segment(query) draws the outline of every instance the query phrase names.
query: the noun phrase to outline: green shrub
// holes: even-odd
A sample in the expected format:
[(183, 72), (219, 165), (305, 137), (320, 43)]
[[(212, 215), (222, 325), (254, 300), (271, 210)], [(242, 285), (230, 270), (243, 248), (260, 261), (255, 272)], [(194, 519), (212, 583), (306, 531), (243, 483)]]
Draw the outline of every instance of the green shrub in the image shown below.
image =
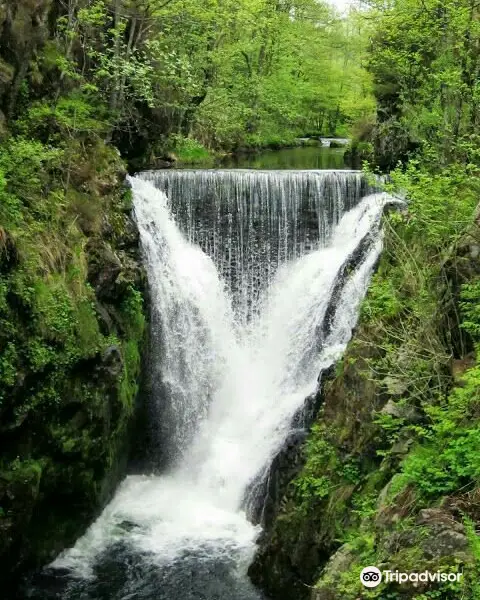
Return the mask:
[(478, 461), (478, 449), (480, 445), (480, 412), (480, 367), (474, 366), (463, 375), (462, 386), (453, 388), (446, 403), (442, 405), (433, 405), (425, 409), (432, 422), (430, 431), (424, 443), (414, 448), (401, 465), (401, 472), (396, 481), (393, 492), (397, 492), (410, 485), (418, 492), (422, 502), (453, 492), (461, 488), (468, 489), (480, 484), (480, 461)]
[(480, 342), (480, 278), (471, 282), (463, 284), (461, 288), (460, 297), (461, 298), (460, 307), (462, 314), (462, 320), (461, 327), (470, 334), (471, 338), (476, 342)]
[(210, 153), (201, 143), (194, 139), (180, 135), (172, 136), (173, 146), (173, 150), (180, 163), (195, 164), (208, 162), (212, 157)]

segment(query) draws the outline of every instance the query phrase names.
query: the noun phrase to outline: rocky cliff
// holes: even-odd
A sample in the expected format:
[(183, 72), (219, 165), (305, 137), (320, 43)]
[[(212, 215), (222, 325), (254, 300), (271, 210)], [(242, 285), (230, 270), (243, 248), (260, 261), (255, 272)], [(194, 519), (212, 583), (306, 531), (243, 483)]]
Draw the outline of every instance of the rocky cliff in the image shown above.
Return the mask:
[[(403, 223), (410, 218), (408, 213), (389, 218), (385, 251), (361, 313), (359, 325), (336, 372), (324, 388), (322, 407), (303, 449), (303, 468), (291, 481), (275, 507), (276, 518), (268, 525), (249, 576), (274, 599), (349, 600), (371, 597), (394, 600), (406, 598), (429, 599), (477, 598), (479, 576), (478, 527), (479, 523), (477, 442), (479, 427), (476, 343), (473, 308), (478, 301), (478, 225), (471, 226), (441, 265), (437, 265), (430, 299), (411, 298), (413, 273), (409, 270), (408, 281), (398, 276), (404, 269), (398, 242)], [(362, 568), (374, 564), (382, 570), (463, 572), (461, 584), (384, 583), (374, 590), (363, 588), (359, 578)], [(420, 301), (428, 303), (428, 312), (420, 312)], [(403, 292), (402, 303), (396, 301)]]
[[(103, 190), (97, 195), (91, 189), (79, 214), (72, 213), (54, 228), (39, 226), (32, 239), (13, 223), (0, 227), (0, 374), (2, 386), (0, 393), (0, 512), (0, 556), (3, 564), (2, 575), (13, 574), (21, 567), (45, 563), (66, 545), (71, 544), (110, 496), (125, 468), (128, 434), (132, 421), (139, 378), (144, 322), (142, 293), (144, 278), (140, 261), (137, 235), (131, 218), (127, 192), (114, 173), (111, 181), (106, 181), (104, 172), (96, 182)], [(90, 202), (104, 205), (95, 225), (83, 214)]]
[(96, 125), (88, 105), (61, 97), (63, 75), (48, 62), (45, 48), (51, 35), (50, 26), (60, 5), (46, 0), (23, 0), (0, 3), (0, 207), (0, 553), (2, 586), (11, 584), (25, 571), (46, 563), (65, 547), (72, 544), (108, 500), (125, 469), (129, 435), (134, 418), (145, 330), (144, 275), (140, 257), (138, 233), (133, 221), (130, 192), (125, 185), (125, 168), (116, 149), (104, 143), (104, 131)]

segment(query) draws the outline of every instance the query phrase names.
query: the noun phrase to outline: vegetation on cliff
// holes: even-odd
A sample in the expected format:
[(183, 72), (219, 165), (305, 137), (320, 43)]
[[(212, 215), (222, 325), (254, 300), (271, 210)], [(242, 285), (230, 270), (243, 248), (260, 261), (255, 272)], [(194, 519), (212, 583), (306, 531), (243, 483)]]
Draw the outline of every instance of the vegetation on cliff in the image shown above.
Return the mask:
[(71, 55), (61, 54), (53, 39), (51, 20), (54, 15), (57, 28), (62, 21), (59, 4), (46, 1), (5, 3), (0, 6), (1, 123), (0, 180), (0, 549), (2, 583), (15, 577), (26, 568), (42, 565), (74, 541), (109, 498), (125, 468), (126, 452), (138, 388), (145, 323), (143, 294), (144, 278), (139, 255), (138, 234), (131, 218), (131, 198), (123, 182), (126, 170), (117, 150), (104, 142), (111, 130), (101, 117), (106, 108), (89, 94), (85, 81), (69, 72)]
[[(372, 597), (387, 600), (480, 598), (479, 510), (479, 471), (480, 414), (478, 408), (480, 317), (478, 309), (480, 288), (478, 203), (479, 199), (478, 86), (479, 49), (478, 6), (470, 1), (450, 2), (398, 0), (392, 3), (373, 2), (365, 16), (373, 29), (368, 61), (378, 105), (376, 124), (359, 130), (357, 144), (369, 140), (371, 161), (384, 169), (393, 169), (388, 189), (407, 198), (406, 208), (385, 217), (385, 249), (361, 313), (358, 328), (334, 376), (325, 384), (324, 403), (304, 450), (304, 467), (287, 488), (275, 522), (267, 533), (250, 574), (274, 597), (343, 600)], [(395, 571), (463, 571), (462, 582), (439, 585), (385, 583), (372, 590), (363, 588), (358, 575), (368, 564)]]
[[(143, 275), (138, 260), (138, 243), (129, 215), (128, 197), (118, 177), (119, 156), (99, 142), (90, 141), (88, 150), (70, 141), (69, 147), (53, 147), (19, 137), (7, 140), (0, 155), (2, 181), (0, 219), (0, 414), (1, 422), (0, 499), (0, 553), (7, 578), (25, 561), (44, 562), (73, 540), (111, 494), (121, 474), (138, 384), (141, 345), (144, 331), (142, 288)], [(75, 166), (67, 173), (61, 167), (71, 159)]]

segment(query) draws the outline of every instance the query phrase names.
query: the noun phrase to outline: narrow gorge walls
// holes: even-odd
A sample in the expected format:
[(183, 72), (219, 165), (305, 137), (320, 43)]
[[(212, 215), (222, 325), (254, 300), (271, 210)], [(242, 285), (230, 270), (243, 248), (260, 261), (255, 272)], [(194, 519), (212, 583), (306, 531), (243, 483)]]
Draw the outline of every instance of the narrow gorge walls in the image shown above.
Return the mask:
[(130, 180), (150, 288), (152, 320), (152, 392), (149, 402), (150, 428), (158, 432), (157, 471), (128, 476), (113, 499), (87, 533), (52, 563), (46, 573), (62, 586), (64, 597), (96, 598), (106, 586), (105, 572), (113, 574), (107, 584), (121, 598), (134, 593), (141, 597), (174, 600), (192, 600), (200, 594), (234, 600), (261, 600), (261, 593), (253, 588), (246, 574), (261, 526), (251, 523), (263, 498), (271, 463), (292, 433), (307, 428), (311, 406), (304, 399), (317, 390), (319, 375), (340, 356), (355, 324), (358, 307), (381, 249), (380, 220), (388, 196), (373, 193), (361, 174), (354, 172), (175, 172), (144, 173)]
[[(393, 214), (387, 219), (385, 248), (360, 312), (359, 323), (343, 357), (328, 380), (324, 382), (323, 405), (303, 448), (304, 465), (275, 499), (276, 517), (260, 540), (260, 549), (249, 571), (253, 581), (274, 599), (351, 600), (371, 597), (373, 591), (362, 587), (359, 576), (364, 567), (372, 565), (391, 571), (462, 573), (459, 584), (384, 583), (373, 593), (382, 598), (402, 599), (437, 598), (444, 600), (478, 597), (479, 566), (477, 525), (478, 521), (478, 369), (475, 350), (479, 268), (476, 247), (478, 223), (468, 223), (456, 246), (449, 246), (447, 260), (441, 265), (427, 258), (429, 252), (437, 253), (437, 245), (428, 243), (434, 226), (425, 215), (413, 224), (411, 214), (419, 215), (419, 203), (432, 197), (430, 184), (424, 196), (414, 196), (409, 210)], [(450, 201), (452, 188), (441, 188), (449, 193), (443, 202)]]

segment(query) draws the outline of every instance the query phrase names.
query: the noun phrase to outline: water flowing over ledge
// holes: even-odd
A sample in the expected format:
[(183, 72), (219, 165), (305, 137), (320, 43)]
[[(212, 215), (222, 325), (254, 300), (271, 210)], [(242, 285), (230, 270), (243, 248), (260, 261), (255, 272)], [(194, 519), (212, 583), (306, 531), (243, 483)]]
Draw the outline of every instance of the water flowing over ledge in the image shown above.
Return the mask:
[(214, 170), (166, 170), (141, 173), (142, 178), (167, 194), (176, 223), (189, 242), (196, 244), (213, 260), (222, 279), (230, 287), (237, 318), (247, 321), (256, 310), (258, 302), (280, 265), (326, 244), (344, 212), (354, 207), (361, 198), (375, 191), (360, 171), (288, 171)]
[[(194, 600), (202, 589), (213, 600), (252, 600), (260, 597), (246, 579), (246, 570), (252, 558), (259, 527), (251, 524), (246, 515), (245, 493), (266, 469), (290, 432), (291, 422), (307, 396), (317, 389), (319, 374), (341, 356), (356, 321), (358, 308), (381, 248), (380, 218), (388, 197), (384, 194), (360, 195), (370, 189), (359, 173), (265, 173), (205, 171), (152, 173), (130, 179), (152, 297), (152, 426), (159, 432), (158, 440), (166, 452), (167, 469), (160, 475), (128, 476), (109, 506), (72, 549), (62, 554), (51, 566), (77, 575), (77, 582), (69, 584), (72, 600), (79, 585), (86, 594), (81, 598), (94, 598), (104, 561), (137, 565), (123, 574), (117, 598), (127, 598), (134, 590), (143, 599)], [(249, 281), (246, 293), (237, 281)]]

